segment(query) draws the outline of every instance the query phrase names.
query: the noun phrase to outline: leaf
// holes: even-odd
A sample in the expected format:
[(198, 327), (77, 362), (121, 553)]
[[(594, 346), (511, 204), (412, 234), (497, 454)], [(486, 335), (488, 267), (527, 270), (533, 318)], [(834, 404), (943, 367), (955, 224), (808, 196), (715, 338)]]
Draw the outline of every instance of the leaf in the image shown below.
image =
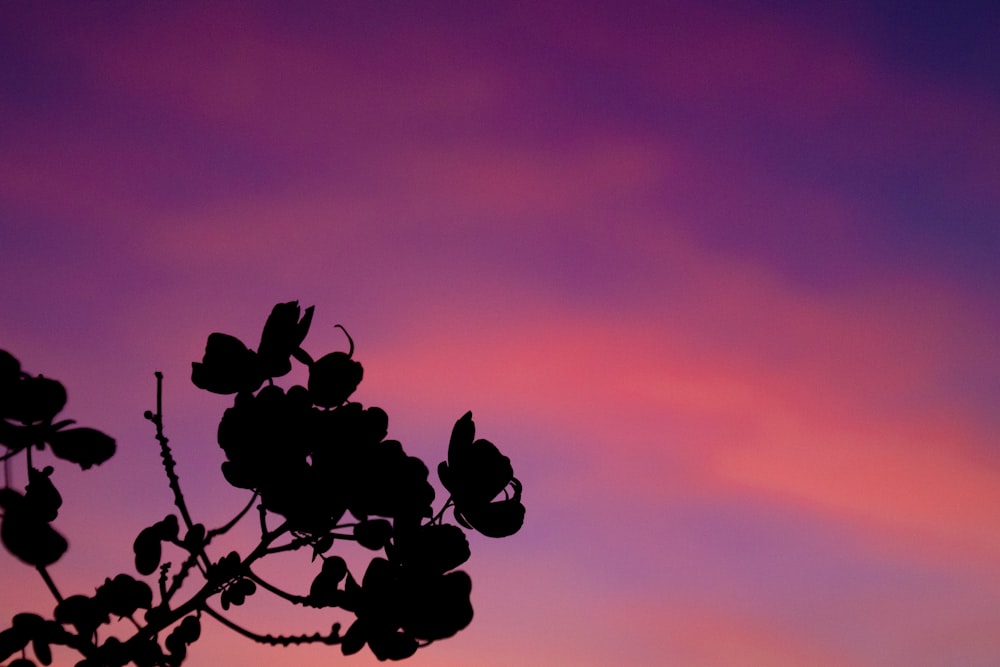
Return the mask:
[(512, 500), (508, 500), (477, 506), (469, 510), (463, 511), (463, 518), (476, 530), (487, 537), (500, 538), (509, 536), (519, 531), (523, 524), (525, 513), (523, 504)]
[(240, 578), (235, 584), (240, 592), (245, 596), (248, 597), (252, 596), (257, 590), (257, 586), (255, 582), (248, 578)]
[(5, 510), (0, 525), (0, 540), (11, 553), (25, 563), (38, 567), (48, 566), (59, 560), (68, 548), (67, 541), (42, 518), (35, 514), (22, 495), (11, 489), (0, 489), (0, 506)]
[(95, 598), (99, 605), (107, 612), (121, 618), (131, 616), (139, 609), (150, 609), (152, 605), (152, 591), (148, 585), (133, 578), (126, 574), (120, 574), (111, 579), (106, 579), (105, 583), (97, 589)]
[(170, 654), (174, 660), (175, 664), (181, 664), (186, 656), (187, 648), (187, 643), (184, 637), (184, 632), (179, 625), (167, 636), (164, 642), (164, 646)]
[(330, 578), (333, 582), (338, 583), (347, 575), (347, 567), (346, 562), (341, 556), (334, 556), (325, 559), (322, 565), (321, 571), (323, 575)]
[(52, 664), (52, 654), (50, 646), (48, 642), (36, 637), (36, 638), (32, 640), (32, 648), (36, 657), (41, 664), (47, 666)]
[(381, 661), (390, 660), (403, 660), (414, 655), (418, 647), (416, 639), (407, 633), (394, 631), (387, 631), (374, 634), (368, 640), (369, 647), (377, 659)]
[(472, 412), (468, 411), (456, 422), (453, 428), (449, 443), (448, 456), (451, 459), (461, 454), (461, 448), (471, 445), (474, 439), (475, 433), (475, 426), (472, 416)]
[(445, 524), (435, 525), (429, 524), (423, 526), (405, 538), (396, 540), (396, 556), (402, 565), (413, 570), (441, 574), (466, 562), (471, 555), (468, 540), (462, 530), (456, 526)]
[(142, 530), (136, 538), (133, 544), (135, 570), (144, 575), (150, 575), (158, 569), (162, 556), (162, 546), (155, 525)]
[(388, 542), (392, 535), (392, 526), (390, 522), (384, 519), (374, 519), (372, 520), (362, 521), (354, 526), (353, 534), (359, 544), (363, 547), (372, 550), (382, 549)]
[(26, 424), (49, 422), (64, 408), (67, 398), (66, 391), (62, 384), (57, 381), (40, 375), (36, 377), (28, 376), (22, 376), (10, 393), (4, 404), (0, 406), (0, 417), (5, 417)]
[(134, 637), (127, 642), (128, 648), (132, 662), (138, 667), (158, 667), (165, 664), (163, 651), (155, 639), (143, 639)]
[(260, 364), (256, 354), (250, 350), (236, 337), (217, 332), (209, 335), (203, 361), (192, 363), (192, 381), (197, 387), (217, 394), (232, 394), (244, 391), (255, 391), (263, 382), (265, 378), (260, 368)]
[(354, 361), (346, 354), (342, 352), (333, 352), (322, 357), (311, 365), (309, 371), (308, 388), (311, 399), (316, 406), (329, 408), (342, 405), (356, 389), (363, 377), (363, 366), (358, 362)]
[(155, 524), (159, 532), (160, 539), (163, 541), (173, 541), (177, 539), (179, 531), (179, 525), (177, 517), (173, 514), (169, 514), (157, 524)]
[(356, 612), (361, 598), (361, 587), (357, 582), (349, 571), (346, 576), (343, 599), (338, 606), (347, 611)]
[(64, 599), (56, 606), (54, 614), (55, 620), (60, 623), (73, 625), (81, 636), (91, 636), (97, 627), (110, 622), (109, 615), (94, 598), (81, 595), (74, 595)]
[(365, 624), (361, 619), (357, 619), (351, 625), (341, 639), (341, 648), (343, 655), (347, 656), (358, 653), (364, 646), (367, 641)]
[(432, 641), (452, 636), (469, 624), (474, 616), (470, 600), (471, 582), (469, 575), (462, 571), (455, 571), (442, 576), (426, 579), (418, 583), (411, 597), (407, 600), (404, 627), (418, 638)]
[(94, 465), (99, 465), (112, 457), (116, 450), (116, 444), (114, 439), (95, 429), (83, 427), (53, 432), (48, 436), (47, 440), (54, 455), (60, 458), (77, 464), (83, 469), (87, 469)]
[(15, 384), (21, 378), (21, 368), (19, 360), (5, 350), (0, 350), (0, 391), (5, 390)]
[(179, 629), (183, 638), (187, 644), (191, 644), (199, 639), (201, 631), (200, 619), (195, 615), (191, 615), (184, 618), (179, 625)]
[(17, 652), (22, 650), (27, 644), (29, 640), (28, 634), (21, 628), (13, 627), (0, 632), (0, 661), (5, 660), (10, 656)]
[(193, 525), (186, 534), (182, 541), (184, 547), (192, 553), (196, 553), (202, 549), (204, 544), (206, 534), (206, 530), (203, 524), (198, 523)]

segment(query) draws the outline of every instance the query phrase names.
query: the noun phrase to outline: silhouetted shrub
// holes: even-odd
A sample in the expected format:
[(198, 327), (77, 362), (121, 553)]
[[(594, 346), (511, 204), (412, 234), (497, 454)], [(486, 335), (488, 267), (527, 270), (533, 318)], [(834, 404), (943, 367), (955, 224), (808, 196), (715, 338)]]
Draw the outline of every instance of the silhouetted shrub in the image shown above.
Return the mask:
[[(38, 663), (50, 665), (53, 645), (67, 646), (83, 656), (76, 667), (178, 667), (201, 634), (201, 616), (208, 615), (240, 634), (260, 643), (283, 645), (306, 643), (338, 644), (346, 656), (368, 647), (379, 660), (403, 660), (431, 642), (452, 636), (472, 622), (471, 577), (458, 569), (471, 555), (463, 529), (443, 521), (450, 506), (459, 525), (491, 537), (509, 536), (522, 526), (521, 488), (508, 459), (489, 441), (476, 438), (471, 411), (457, 421), (438, 477), (451, 495), (435, 514), (427, 466), (388, 437), (388, 417), (382, 409), (348, 401), (364, 376), (361, 364), (353, 359), (353, 340), (348, 352), (335, 351), (314, 360), (303, 348), (314, 310), (291, 302), (276, 305), (267, 319), (256, 352), (231, 335), (211, 333), (203, 360), (192, 365), (192, 383), (209, 392), (236, 395), (219, 423), (218, 442), (226, 457), (221, 472), (228, 483), (251, 494), (248, 504), (229, 523), (210, 529), (194, 521), (183, 496), (162, 419), (162, 375), (157, 373), (156, 410), (144, 414), (153, 424), (176, 511), (140, 531), (132, 545), (137, 574), (157, 577), (155, 588), (125, 572), (109, 577), (90, 595), (62, 596), (46, 568), (66, 554), (68, 541), (52, 526), (63, 500), (53, 481), (54, 466), (36, 467), (40, 451), (87, 469), (114, 456), (115, 440), (97, 430), (56, 419), (66, 403), (66, 390), (55, 380), (25, 373), (15, 356), (0, 350), (0, 433), (4, 478), (0, 494), (0, 536), (7, 551), (39, 572), (56, 601), (51, 620), (31, 613), (14, 614), (9, 628), (0, 632), (0, 661), (16, 656), (7, 667), (24, 667)], [(225, 614), (262, 590), (296, 605), (339, 609), (356, 617), (344, 633), (336, 623), (328, 633), (275, 636), (247, 630)], [(294, 594), (261, 579), (252, 566), (270, 555), (300, 550), (309, 552), (317, 571), (308, 592)], [(259, 540), (244, 553), (215, 554), (211, 544), (256, 508), (260, 527)], [(335, 548), (339, 541), (353, 541), (373, 553), (359, 583)], [(308, 383), (284, 389), (273, 382), (291, 371), (293, 359), (308, 367)], [(125, 640), (100, 631), (114, 619), (131, 618), (135, 632)], [(203, 580), (192, 595), (180, 596), (181, 584), (196, 571)], [(15, 461), (24, 461), (27, 482), (20, 492), (13, 483)], [(164, 561), (165, 549), (179, 553), (179, 565)]]

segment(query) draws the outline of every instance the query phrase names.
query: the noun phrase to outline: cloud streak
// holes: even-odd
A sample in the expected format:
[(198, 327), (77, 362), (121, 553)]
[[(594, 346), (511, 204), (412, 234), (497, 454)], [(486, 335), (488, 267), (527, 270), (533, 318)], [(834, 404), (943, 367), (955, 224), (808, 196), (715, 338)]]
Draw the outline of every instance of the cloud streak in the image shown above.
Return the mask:
[[(0, 277), (4, 282), (0, 339), (28, 368), (64, 379), (79, 416), (118, 435), (130, 483), (115, 494), (161, 485), (142, 413), (153, 369), (168, 374), (172, 437), (194, 494), (207, 503), (239, 504), (218, 488), (217, 419), (226, 402), (200, 396), (186, 381), (210, 331), (223, 330), (253, 341), (272, 303), (294, 299), (317, 306), (311, 344), (318, 350), (343, 349), (339, 322), (350, 330), (367, 373), (358, 399), (387, 408), (391, 435), (436, 463), (454, 419), (471, 407), (484, 434), (502, 444), (525, 483), (528, 518), (519, 542), (482, 544), (473, 571), (477, 620), (467, 632), (417, 657), (413, 664), (630, 664), (867, 666), (995, 663), (1000, 544), (991, 529), (1000, 515), (997, 319), (996, 251), (998, 102), (972, 66), (940, 62), (947, 75), (888, 57), (890, 26), (871, 9), (810, 6), (819, 13), (638, 5), (628, 14), (588, 2), (566, 11), (542, 8), (416, 9), (405, 15), (372, 6), (327, 8), (305, 4), (300, 9), (170, 7), (114, 12), (108, 8), (4, 8), (2, 76), (18, 93), (0, 102)], [(108, 541), (167, 511), (161, 499), (115, 496), (67, 509), (66, 530), (128, 500), (130, 511)], [(257, 651), (212, 634), (195, 664)], [(84, 591), (105, 554), (63, 575)], [(35, 596), (5, 564), (0, 580), (19, 602)], [(316, 665), (330, 656), (303, 648), (295, 661)], [(81, 551), (100, 550), (103, 535), (80, 540)], [(68, 487), (87, 500), (86, 480), (73, 478)]]

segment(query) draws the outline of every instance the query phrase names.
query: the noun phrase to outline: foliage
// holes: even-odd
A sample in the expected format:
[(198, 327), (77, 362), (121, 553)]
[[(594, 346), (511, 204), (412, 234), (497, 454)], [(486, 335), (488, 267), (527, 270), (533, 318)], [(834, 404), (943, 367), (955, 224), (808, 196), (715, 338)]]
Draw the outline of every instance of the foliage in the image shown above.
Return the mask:
[[(27, 612), (14, 615), (9, 628), (0, 632), (0, 662), (14, 656), (8, 667), (52, 664), (52, 645), (66, 646), (82, 655), (76, 667), (178, 667), (201, 634), (201, 618), (208, 616), (241, 635), (264, 644), (324, 643), (339, 646), (345, 656), (368, 648), (381, 661), (411, 657), (419, 647), (454, 635), (472, 621), (471, 578), (458, 568), (471, 556), (463, 527), (491, 537), (505, 537), (520, 530), (524, 517), (520, 486), (508, 459), (489, 441), (476, 438), (471, 412), (458, 419), (438, 475), (450, 496), (435, 514), (427, 465), (406, 453), (399, 441), (388, 439), (388, 417), (382, 409), (348, 401), (363, 377), (363, 366), (353, 359), (353, 340), (348, 352), (334, 351), (315, 360), (302, 348), (314, 311), (291, 302), (276, 305), (267, 319), (256, 352), (231, 335), (211, 333), (202, 362), (193, 363), (192, 382), (202, 390), (235, 396), (219, 423), (218, 442), (227, 457), (220, 472), (228, 483), (250, 494), (246, 507), (225, 525), (210, 529), (193, 519), (183, 496), (162, 419), (162, 375), (157, 373), (156, 410), (144, 414), (152, 422), (176, 511), (140, 531), (132, 544), (136, 574), (117, 573), (89, 594), (62, 595), (46, 569), (66, 554), (68, 541), (53, 527), (63, 498), (53, 482), (54, 466), (36, 467), (37, 449), (86, 469), (112, 458), (116, 441), (99, 431), (56, 418), (66, 404), (66, 390), (55, 380), (25, 373), (15, 356), (0, 350), (0, 440), (5, 480), (0, 492), (0, 536), (7, 551), (40, 574), (56, 601), (51, 619)], [(229, 618), (227, 612), (261, 591), (296, 604), (355, 616), (344, 633), (336, 622), (328, 633), (276, 636), (250, 631)], [(271, 554), (303, 550), (318, 569), (307, 593), (292, 594), (259, 577), (254, 566)], [(260, 540), (246, 551), (217, 555), (213, 542), (257, 508)], [(372, 552), (360, 582), (334, 546), (349, 540)], [(279, 387), (273, 381), (290, 373), (293, 359), (309, 368), (307, 386)], [(135, 627), (132, 635), (124, 639), (110, 635), (104, 626), (124, 617)], [(24, 460), (28, 480), (22, 492), (12, 486), (12, 462)], [(193, 593), (182, 595), (182, 583), (196, 572), (201, 578)], [(167, 549), (180, 554), (179, 565), (163, 560)], [(459, 526), (443, 521), (450, 506)], [(141, 578), (156, 576), (152, 586)]]

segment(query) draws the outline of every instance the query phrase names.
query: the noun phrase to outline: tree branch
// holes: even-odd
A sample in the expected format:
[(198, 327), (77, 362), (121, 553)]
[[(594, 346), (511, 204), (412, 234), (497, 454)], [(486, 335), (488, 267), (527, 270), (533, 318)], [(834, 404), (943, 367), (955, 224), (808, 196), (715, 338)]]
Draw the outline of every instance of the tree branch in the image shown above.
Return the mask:
[(205, 543), (207, 544), (210, 540), (227, 532), (239, 522), (249, 511), (258, 497), (258, 495), (255, 491), (249, 502), (234, 518), (222, 527), (212, 530), (207, 533)]

